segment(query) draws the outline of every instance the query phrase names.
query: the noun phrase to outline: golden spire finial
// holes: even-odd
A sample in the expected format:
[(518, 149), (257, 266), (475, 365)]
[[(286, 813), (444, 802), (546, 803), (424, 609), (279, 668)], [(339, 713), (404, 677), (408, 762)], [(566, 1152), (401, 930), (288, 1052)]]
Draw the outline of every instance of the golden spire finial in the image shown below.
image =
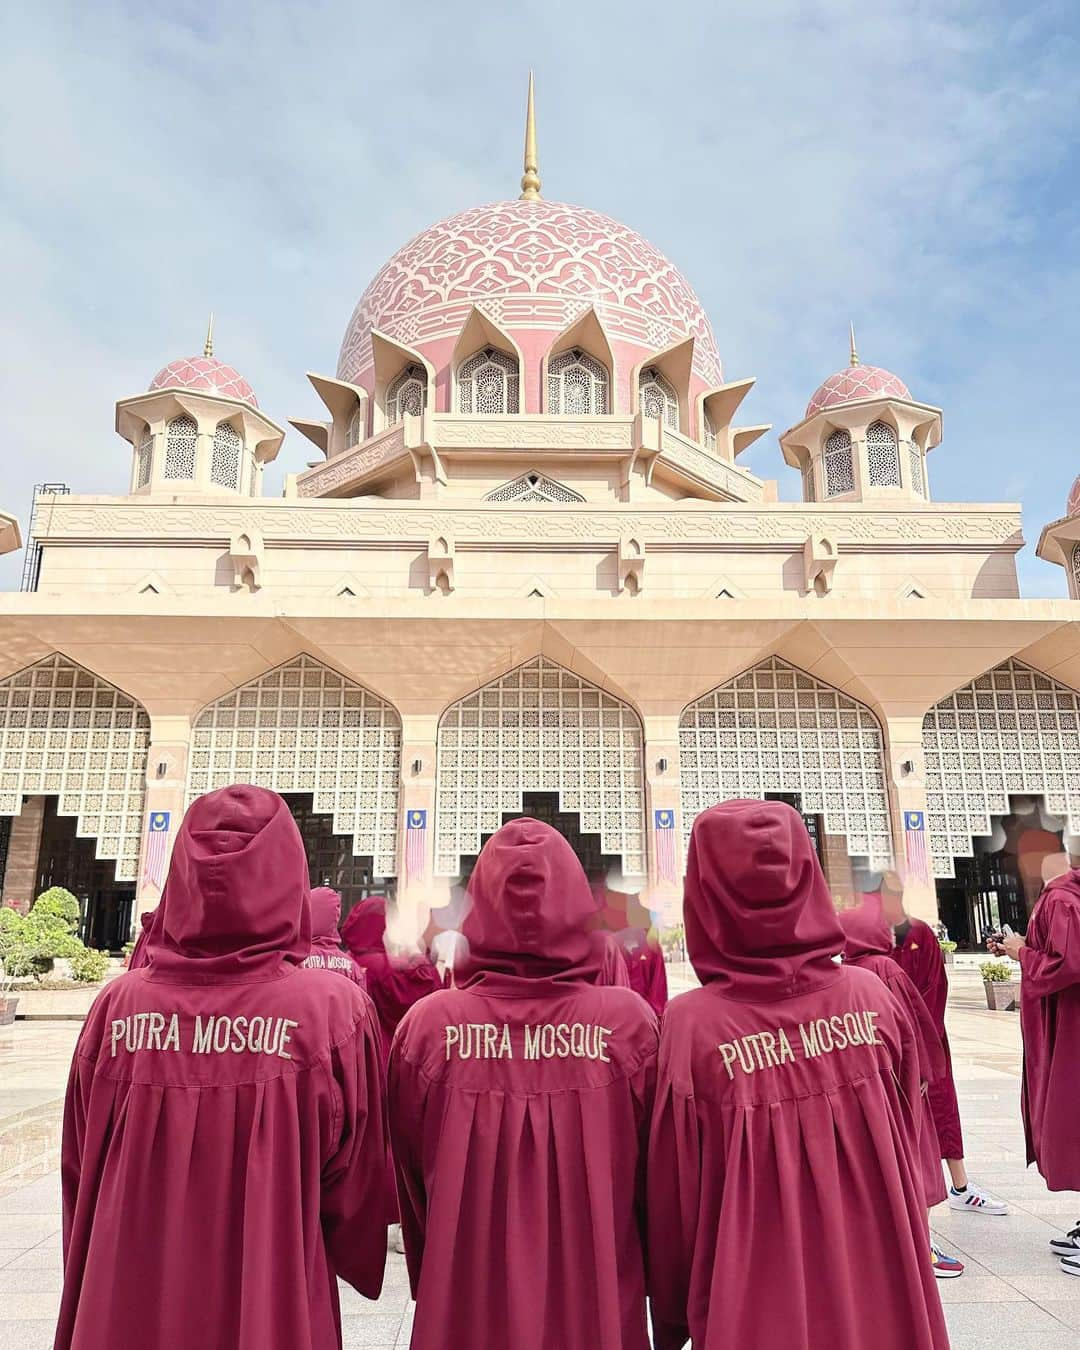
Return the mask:
[(850, 342), (850, 366), (855, 367), (860, 364), (856, 346), (856, 342), (853, 324), (853, 322), (849, 322)]
[(206, 337), (204, 345), (204, 357), (209, 358), (213, 357), (213, 312), (210, 312)]
[(540, 200), (541, 180), (539, 176), (536, 139), (534, 96), (534, 80), (532, 70), (529, 75), (524, 156), (524, 171), (521, 181), (521, 189), (520, 200)]

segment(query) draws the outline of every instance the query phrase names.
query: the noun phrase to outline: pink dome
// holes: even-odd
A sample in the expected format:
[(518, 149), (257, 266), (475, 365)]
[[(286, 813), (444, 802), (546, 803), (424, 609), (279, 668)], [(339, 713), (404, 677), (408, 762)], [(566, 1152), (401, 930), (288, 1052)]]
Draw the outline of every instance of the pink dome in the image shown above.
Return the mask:
[(1067, 500), (1066, 515), (1072, 517), (1080, 514), (1080, 475), (1074, 481)]
[(204, 391), (244, 402), (254, 408), (258, 408), (258, 403), (252, 387), (235, 369), (213, 357), (193, 356), (172, 361), (156, 374), (150, 383), (149, 390), (180, 388), (196, 391)]
[(897, 376), (881, 368), (862, 364), (847, 367), (826, 379), (815, 392), (806, 409), (806, 417), (810, 417), (828, 408), (874, 397), (894, 397), (910, 400), (911, 396), (909, 390)]
[(448, 341), (456, 338), (474, 305), (527, 352), (537, 350), (536, 329), (554, 337), (593, 305), (615, 347), (634, 348), (644, 356), (691, 335), (695, 340), (693, 371), (704, 386), (721, 382), (720, 361), (710, 324), (693, 289), (678, 270), (640, 235), (600, 212), (544, 200), (516, 200), (476, 207), (437, 223), (401, 248), (374, 278), (357, 305), (344, 336), (337, 372), (340, 379), (363, 385), (373, 366), (371, 328), (424, 353), (436, 367), (445, 363)]

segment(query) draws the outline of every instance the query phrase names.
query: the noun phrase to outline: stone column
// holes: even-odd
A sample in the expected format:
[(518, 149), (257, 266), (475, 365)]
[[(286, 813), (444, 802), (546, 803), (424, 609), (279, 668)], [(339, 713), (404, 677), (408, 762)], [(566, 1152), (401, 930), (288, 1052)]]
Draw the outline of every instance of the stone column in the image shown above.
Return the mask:
[(45, 807), (45, 796), (35, 795), (27, 798), (18, 815), (12, 817), (6, 869), (2, 878), (2, 903), (13, 906), (25, 914), (36, 898), (38, 862)]
[(146, 782), (136, 899), (134, 932), (138, 933), (137, 919), (143, 912), (154, 908), (160, 900), (162, 890), (146, 878), (148, 857), (149, 823), (152, 817), (167, 813), (169, 818), (165, 841), (165, 860), (161, 875), (163, 885), (172, 848), (186, 805), (187, 770), (192, 730), (191, 718), (185, 714), (156, 715), (150, 711), (151, 732), (146, 767)]
[[(647, 714), (644, 718), (644, 765), (646, 832), (648, 867), (648, 885), (641, 901), (649, 909), (658, 913), (664, 926), (669, 927), (682, 922), (682, 881), (685, 865), (682, 843), (681, 794), (679, 760), (678, 715)], [(674, 877), (661, 875), (657, 846), (665, 833), (657, 829), (657, 812), (671, 812), (674, 827), (666, 845), (674, 850)]]
[[(925, 787), (925, 765), (922, 740), (922, 715), (886, 716), (883, 725), (885, 735), (886, 777), (888, 787), (894, 851), (899, 871), (905, 879), (905, 906), (910, 914), (932, 924), (939, 918), (935, 883), (930, 871), (928, 830)], [(928, 852), (923, 876), (919, 876), (920, 866), (909, 854), (905, 825), (906, 815), (910, 812), (921, 813), (923, 826), (923, 846)]]
[[(434, 878), (435, 797), (436, 779), (436, 748), (439, 713), (420, 714), (404, 714), (402, 720), (401, 786), (399, 819), (397, 909), (396, 923), (390, 926), (389, 936), (392, 942), (411, 948), (421, 941), (431, 908), (447, 903), (449, 884)], [(409, 814), (426, 810), (426, 834), (424, 840), (422, 870), (410, 876), (407, 861), (407, 837)]]

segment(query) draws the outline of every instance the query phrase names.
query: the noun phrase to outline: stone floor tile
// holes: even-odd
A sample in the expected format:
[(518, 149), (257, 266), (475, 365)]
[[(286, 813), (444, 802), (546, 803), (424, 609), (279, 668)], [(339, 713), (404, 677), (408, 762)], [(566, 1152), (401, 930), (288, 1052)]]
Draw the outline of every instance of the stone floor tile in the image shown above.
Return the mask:
[(52, 1321), (31, 1321), (9, 1320), (6, 1311), (0, 1317), (0, 1350), (53, 1350), (55, 1325)]
[[(1039, 1306), (1075, 1331), (1080, 1331), (1080, 1302), (1074, 1301), (1060, 1301), (1053, 1298), (1038, 1299)], [(1075, 1283), (1080, 1283), (1080, 1279), (1076, 1277), (1061, 1276), (1062, 1279), (1073, 1279)], [(1078, 1343), (1078, 1339), (1074, 1337), (1074, 1343)]]
[(972, 1267), (968, 1265), (962, 1277), (936, 1282), (942, 1305), (961, 1303), (984, 1303), (1023, 1302), (1026, 1296), (1007, 1281), (996, 1276), (973, 1273)]
[(1009, 1283), (1030, 1300), (1044, 1307), (1048, 1301), (1080, 1304), (1080, 1277), (1063, 1273), (1058, 1262), (1048, 1261), (1045, 1273), (1013, 1276), (1009, 1278)]

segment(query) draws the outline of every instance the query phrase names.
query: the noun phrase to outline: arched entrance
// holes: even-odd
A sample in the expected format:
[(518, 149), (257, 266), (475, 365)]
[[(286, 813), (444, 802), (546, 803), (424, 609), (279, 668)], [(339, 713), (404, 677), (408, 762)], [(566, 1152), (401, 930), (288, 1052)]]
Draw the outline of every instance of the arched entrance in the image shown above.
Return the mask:
[(468, 859), (476, 857), (485, 838), (499, 828), (506, 816), (522, 813), (526, 794), (540, 793), (553, 795), (560, 812), (576, 815), (582, 835), (598, 838), (600, 855), (615, 858), (626, 877), (643, 878), (646, 870), (644, 821), (643, 736), (640, 721), (631, 707), (544, 657), (537, 657), (449, 707), (440, 721), (437, 750), (436, 875), (459, 878)]
[(774, 656), (689, 704), (680, 718), (680, 763), (683, 828), (686, 841), (696, 815), (716, 803), (734, 798), (781, 798), (820, 824), (817, 845), (834, 894), (848, 893), (856, 887), (855, 867), (889, 868), (893, 856), (884, 768), (883, 740), (879, 724), (869, 708)]
[(1011, 658), (937, 703), (923, 718), (923, 744), (926, 768), (927, 835), (942, 917), (952, 937), (965, 946), (980, 947), (987, 931), (1004, 922), (1022, 930), (1041, 886), (1045, 859), (1074, 844), (1080, 829), (1080, 694)]
[(90, 943), (117, 949), (127, 937), (138, 867), (150, 726), (146, 711), (128, 695), (57, 653), (0, 682), (0, 816), (8, 818), (2, 834), (3, 871), (0, 880), (4, 902), (27, 906), (47, 885), (62, 885), (77, 895), (83, 908), (83, 931)]
[(238, 782), (256, 783), (279, 792), (289, 800), (304, 836), (314, 883), (321, 884), (326, 872), (349, 889), (369, 885), (385, 894), (397, 872), (398, 812), (400, 789), (401, 725), (397, 712), (388, 702), (304, 654), (208, 705), (194, 723), (188, 785), (189, 800), (215, 788)]

